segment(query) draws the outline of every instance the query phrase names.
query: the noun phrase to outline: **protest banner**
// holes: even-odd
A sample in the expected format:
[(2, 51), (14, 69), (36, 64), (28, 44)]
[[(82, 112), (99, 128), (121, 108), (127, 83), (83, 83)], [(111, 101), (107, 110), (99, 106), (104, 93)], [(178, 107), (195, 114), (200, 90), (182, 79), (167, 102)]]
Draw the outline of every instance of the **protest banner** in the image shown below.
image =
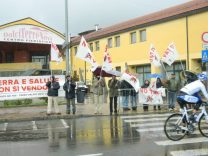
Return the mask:
[(163, 101), (162, 96), (165, 96), (165, 88), (154, 89), (150, 88), (140, 88), (139, 91), (139, 103), (146, 104), (156, 105), (157, 104), (163, 104)]
[[(30, 76), (10, 77), (0, 77), (0, 100), (8, 100), (19, 99), (30, 98), (43, 97), (47, 97), (47, 92), (46, 81), (47, 83), (50, 79), (51, 74), (47, 76)], [(59, 96), (64, 96), (63, 83), (64, 85), (65, 80), (65, 76), (63, 75), (55, 75), (56, 79), (60, 84), (61, 88), (59, 90)]]

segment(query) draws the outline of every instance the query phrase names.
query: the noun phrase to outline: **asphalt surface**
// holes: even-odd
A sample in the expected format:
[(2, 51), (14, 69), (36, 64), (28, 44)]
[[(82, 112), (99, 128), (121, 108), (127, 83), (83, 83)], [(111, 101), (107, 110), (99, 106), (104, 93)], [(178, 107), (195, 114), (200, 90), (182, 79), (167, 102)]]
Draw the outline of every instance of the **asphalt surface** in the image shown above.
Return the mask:
[(177, 142), (168, 140), (163, 131), (163, 126), (165, 119), (172, 113), (154, 113), (147, 114), (115, 116), (96, 116), (80, 118), (45, 120), (32, 121), (10, 122), (0, 124), (0, 147), (1, 155), (6, 156), (50, 156), (100, 156), (133, 156), (137, 155), (142, 156), (179, 156), (208, 155), (208, 138), (202, 137), (198, 131)]

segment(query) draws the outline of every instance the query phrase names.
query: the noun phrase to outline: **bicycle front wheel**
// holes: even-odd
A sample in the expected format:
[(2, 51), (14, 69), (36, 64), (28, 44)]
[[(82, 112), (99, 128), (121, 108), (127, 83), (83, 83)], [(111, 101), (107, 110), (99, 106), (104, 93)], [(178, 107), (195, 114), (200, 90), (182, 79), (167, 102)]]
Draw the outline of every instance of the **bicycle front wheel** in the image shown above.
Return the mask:
[(205, 115), (202, 115), (200, 119), (199, 120), (198, 127), (200, 132), (203, 136), (208, 137), (208, 123), (206, 121)]
[(182, 118), (182, 114), (173, 114), (169, 116), (165, 122), (164, 127), (164, 131), (167, 137), (171, 140), (175, 141), (180, 140), (186, 135), (186, 131), (182, 129), (182, 128), (186, 127), (187, 123)]

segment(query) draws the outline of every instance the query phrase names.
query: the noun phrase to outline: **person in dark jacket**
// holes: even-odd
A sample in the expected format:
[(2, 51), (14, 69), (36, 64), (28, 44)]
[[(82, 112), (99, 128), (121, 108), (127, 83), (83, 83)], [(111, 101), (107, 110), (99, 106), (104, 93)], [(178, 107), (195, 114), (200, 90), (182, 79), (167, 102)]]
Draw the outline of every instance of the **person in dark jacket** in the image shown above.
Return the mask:
[[(149, 80), (145, 80), (143, 86), (142, 84), (141, 88), (148, 88), (150, 84), (150, 81)], [(144, 111), (148, 111), (148, 104), (143, 104), (143, 109)]]
[[(157, 78), (156, 81), (156, 88), (160, 88), (164, 86), (163, 85), (162, 82), (160, 78)], [(159, 104), (158, 106), (158, 110), (161, 110), (161, 108)], [(156, 105), (154, 105), (154, 110), (156, 110)]]
[(116, 78), (116, 76), (112, 76), (112, 80), (111, 78), (108, 82), (109, 91), (110, 103), (110, 115), (112, 115), (113, 111), (113, 100), (114, 102), (114, 113), (117, 114), (117, 102), (118, 92), (119, 82)]
[(66, 78), (66, 82), (64, 84), (63, 88), (65, 91), (65, 97), (67, 101), (66, 114), (70, 114), (71, 109), (70, 106), (71, 104), (72, 106), (72, 111), (74, 115), (76, 111), (75, 102), (75, 89), (76, 85), (72, 80), (71, 76), (69, 75), (67, 75)]
[(51, 81), (48, 81), (46, 84), (46, 85), (48, 89), (48, 94), (47, 92), (48, 98), (47, 114), (47, 115), (51, 115), (52, 111), (52, 105), (54, 104), (55, 113), (58, 115), (60, 115), (61, 114), (59, 110), (57, 98), (58, 96), (58, 90), (60, 89), (60, 85), (59, 82), (56, 81), (55, 76), (51, 76)]

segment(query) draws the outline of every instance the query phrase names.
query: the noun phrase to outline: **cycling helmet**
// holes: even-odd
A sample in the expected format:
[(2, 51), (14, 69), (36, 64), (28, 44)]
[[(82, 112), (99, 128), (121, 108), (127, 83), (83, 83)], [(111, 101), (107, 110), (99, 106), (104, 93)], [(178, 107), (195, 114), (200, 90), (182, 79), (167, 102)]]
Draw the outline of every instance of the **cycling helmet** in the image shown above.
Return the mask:
[(198, 80), (198, 78), (196, 74), (190, 71), (182, 71), (181, 73), (181, 77), (184, 79), (186, 79), (187, 83), (190, 83), (194, 81)]
[(206, 72), (203, 72), (197, 75), (199, 80), (203, 81), (208, 79), (207, 78)]

